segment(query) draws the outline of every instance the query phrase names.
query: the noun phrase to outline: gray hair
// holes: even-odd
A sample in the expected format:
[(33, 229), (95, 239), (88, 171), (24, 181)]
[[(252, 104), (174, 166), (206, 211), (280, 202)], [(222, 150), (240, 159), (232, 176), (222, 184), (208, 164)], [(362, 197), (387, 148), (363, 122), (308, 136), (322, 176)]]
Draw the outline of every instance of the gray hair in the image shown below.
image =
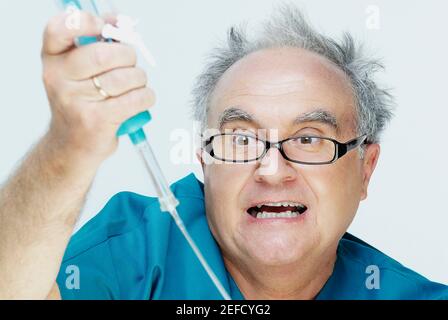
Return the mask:
[(339, 42), (316, 31), (306, 20), (298, 8), (293, 5), (283, 4), (277, 10), (262, 26), (262, 33), (256, 38), (251, 40), (246, 36), (245, 28), (233, 26), (229, 29), (227, 39), (221, 46), (214, 49), (204, 70), (197, 78), (193, 91), (193, 118), (201, 123), (202, 130), (206, 129), (210, 98), (220, 78), (234, 63), (253, 52), (264, 49), (282, 47), (295, 47), (305, 49), (323, 56), (342, 70), (347, 76), (351, 83), (357, 110), (357, 130), (359, 134), (367, 134), (367, 142), (378, 143), (380, 134), (393, 115), (394, 99), (390, 93), (390, 89), (380, 88), (373, 78), (376, 73), (384, 69), (380, 61), (366, 56), (362, 45), (355, 45), (355, 41), (349, 33), (345, 32)]

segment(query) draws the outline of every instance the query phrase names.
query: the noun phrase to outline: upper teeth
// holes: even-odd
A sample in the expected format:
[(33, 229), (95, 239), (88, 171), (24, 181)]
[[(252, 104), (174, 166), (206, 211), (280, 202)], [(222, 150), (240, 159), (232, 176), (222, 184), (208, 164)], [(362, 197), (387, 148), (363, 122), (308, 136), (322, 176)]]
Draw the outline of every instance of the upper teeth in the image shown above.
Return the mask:
[(265, 203), (257, 205), (257, 208), (261, 208), (264, 204), (264, 206), (268, 206), (281, 207), (281, 206), (286, 207), (293, 206), (291, 207), (296, 207), (298, 206), (303, 207), (303, 205), (299, 203), (295, 202), (277, 202), (275, 203)]

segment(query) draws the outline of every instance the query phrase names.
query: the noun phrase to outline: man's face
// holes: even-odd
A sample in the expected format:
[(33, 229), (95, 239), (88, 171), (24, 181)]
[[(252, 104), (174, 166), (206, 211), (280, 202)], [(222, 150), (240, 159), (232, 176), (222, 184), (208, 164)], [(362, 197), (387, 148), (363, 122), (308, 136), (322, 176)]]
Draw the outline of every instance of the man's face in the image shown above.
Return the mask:
[[(365, 160), (361, 160), (357, 150), (350, 152), (334, 164), (326, 165), (303, 165), (290, 162), (284, 159), (277, 148), (271, 149), (262, 160), (245, 164), (215, 163), (204, 165), (206, 209), (210, 228), (222, 251), (225, 259), (248, 265), (275, 266), (292, 265), (304, 258), (334, 250), (354, 217), (360, 201), (366, 197), (367, 185), (379, 154), (379, 145), (370, 145), (367, 150)], [(249, 133), (256, 134), (260, 128), (268, 131), (267, 140), (274, 142), (298, 135), (308, 135), (334, 138), (343, 143), (356, 137), (356, 118), (354, 97), (347, 78), (342, 71), (320, 56), (304, 50), (295, 48), (279, 48), (259, 51), (251, 54), (233, 65), (221, 78), (213, 94), (208, 119), (208, 127), (227, 132)], [(306, 205), (307, 211), (294, 218), (258, 219), (248, 213), (248, 209), (259, 204), (276, 204), (280, 202), (292, 202)], [(324, 111), (336, 118), (338, 128), (322, 121), (298, 122), (294, 120), (303, 115), (317, 110)], [(239, 119), (227, 121), (219, 128), (223, 113), (231, 108), (237, 108), (252, 116), (252, 120)], [(277, 135), (274, 140), (268, 133), (272, 131)]]

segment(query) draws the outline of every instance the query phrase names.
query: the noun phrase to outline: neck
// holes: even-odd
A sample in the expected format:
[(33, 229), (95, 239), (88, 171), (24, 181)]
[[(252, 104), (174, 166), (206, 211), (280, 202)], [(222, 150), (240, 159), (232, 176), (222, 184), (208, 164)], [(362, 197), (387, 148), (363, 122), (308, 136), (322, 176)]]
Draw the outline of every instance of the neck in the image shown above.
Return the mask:
[(247, 264), (228, 259), (225, 255), (223, 256), (226, 267), (234, 279), (245, 299), (250, 300), (310, 300), (315, 298), (332, 274), (336, 258), (336, 249), (332, 247), (332, 250), (318, 256), (311, 256), (299, 262), (280, 266), (267, 266), (254, 263)]

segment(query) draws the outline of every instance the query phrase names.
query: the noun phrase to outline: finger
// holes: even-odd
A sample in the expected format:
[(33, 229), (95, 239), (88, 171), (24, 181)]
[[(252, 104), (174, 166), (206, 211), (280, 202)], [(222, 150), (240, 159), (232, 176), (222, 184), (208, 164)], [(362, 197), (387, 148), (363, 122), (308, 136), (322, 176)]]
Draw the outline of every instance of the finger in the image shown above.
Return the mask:
[(85, 92), (85, 97), (92, 101), (101, 101), (105, 98), (99, 91), (101, 88), (108, 96), (117, 97), (136, 89), (144, 88), (147, 84), (147, 77), (144, 70), (137, 68), (119, 68), (121, 69), (116, 69), (98, 76), (97, 77), (97, 83), (92, 79), (85, 80), (79, 83), (80, 87), (78, 91)]
[(101, 33), (105, 22), (100, 18), (82, 11), (77, 11), (70, 13), (63, 13), (52, 18), (47, 25), (44, 33), (43, 48), (43, 54), (52, 55), (62, 54), (73, 47), (75, 39), (82, 36), (99, 36)]
[(78, 48), (68, 53), (64, 58), (64, 72), (71, 80), (85, 80), (97, 75), (105, 73), (114, 69), (121, 68), (134, 67), (137, 62), (137, 57), (135, 49), (127, 45), (119, 43), (95, 43), (90, 45)]
[(137, 89), (123, 95), (119, 97), (109, 99), (99, 104), (103, 104), (104, 109), (102, 110), (107, 110), (118, 123), (121, 123), (142, 112), (147, 110), (152, 107), (155, 103), (155, 94), (153, 90), (147, 87), (143, 88)]

